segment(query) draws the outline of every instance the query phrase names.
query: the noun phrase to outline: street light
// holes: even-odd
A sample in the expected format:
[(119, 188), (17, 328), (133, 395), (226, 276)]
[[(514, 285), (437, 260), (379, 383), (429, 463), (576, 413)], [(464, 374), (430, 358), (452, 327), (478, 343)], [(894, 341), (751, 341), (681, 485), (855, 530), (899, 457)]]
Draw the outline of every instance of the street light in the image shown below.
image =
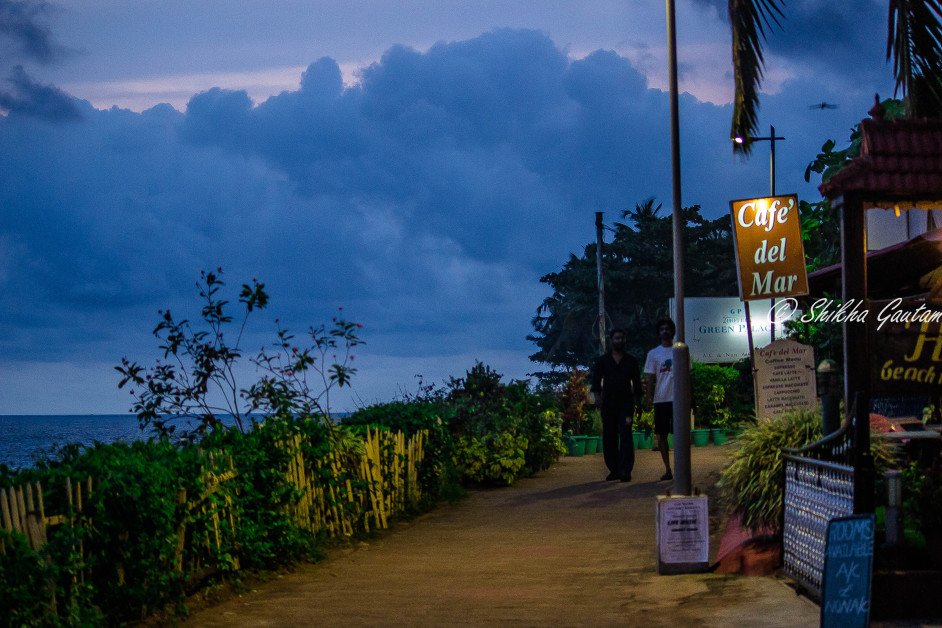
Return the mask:
[[(786, 139), (780, 136), (776, 136), (774, 126), (770, 126), (770, 134), (766, 137), (750, 137), (734, 136), (733, 141), (738, 144), (747, 144), (759, 141), (770, 141), (770, 196), (775, 196), (776, 182), (776, 158), (775, 145), (776, 141), (782, 141)], [(770, 309), (770, 324), (771, 340), (775, 341), (775, 299), (771, 298), (772, 306)], [(748, 319), (748, 301), (746, 304)], [(752, 347), (750, 342), (750, 352)], [(749, 324), (751, 328), (751, 322)]]
[(775, 170), (775, 145), (776, 141), (781, 141), (786, 139), (775, 135), (775, 127), (770, 125), (770, 134), (766, 137), (747, 137), (737, 136), (732, 139), (736, 144), (745, 144), (760, 141), (769, 141), (771, 146), (770, 157), (770, 196), (775, 196)]

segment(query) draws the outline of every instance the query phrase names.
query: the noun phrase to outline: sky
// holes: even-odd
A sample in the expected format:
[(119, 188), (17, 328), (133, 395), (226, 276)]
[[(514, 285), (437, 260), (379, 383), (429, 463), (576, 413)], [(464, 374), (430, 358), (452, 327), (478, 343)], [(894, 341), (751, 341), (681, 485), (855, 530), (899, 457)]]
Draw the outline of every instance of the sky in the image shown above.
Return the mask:
[[(333, 397), (333, 410), (349, 410), (417, 390), (417, 375), (434, 384), (462, 374), (479, 359), (512, 378), (545, 368), (529, 361), (531, 318), (549, 290), (538, 281), (594, 239), (594, 213), (602, 210), (609, 225), (635, 204), (654, 196), (670, 212), (670, 155), (664, 3), (656, 0), (404, 0), (205, 0), (0, 0), (0, 414), (127, 413), (132, 402), (113, 368), (124, 356), (148, 365), (159, 355), (152, 331), (161, 308), (192, 318), (199, 306), (194, 286), (201, 270), (221, 268), (231, 290), (256, 277), (266, 284), (272, 304), (254, 317), (246, 342), (253, 349), (273, 336), (274, 318), (296, 331), (326, 322), (338, 312), (363, 325), (353, 387)], [(891, 97), (894, 83), (884, 53), (887, 2), (790, 0), (781, 26), (769, 38), (759, 125), (787, 138), (777, 146), (777, 191), (817, 200), (816, 181), (804, 182), (804, 169), (828, 138), (845, 144), (852, 126), (867, 114), (875, 93)], [(725, 0), (678, 0), (682, 201), (715, 218), (729, 211), (729, 201), (768, 193), (768, 143), (758, 143), (750, 159), (733, 157), (728, 138), (732, 81)], [(809, 108), (822, 101), (838, 105), (833, 109)]]

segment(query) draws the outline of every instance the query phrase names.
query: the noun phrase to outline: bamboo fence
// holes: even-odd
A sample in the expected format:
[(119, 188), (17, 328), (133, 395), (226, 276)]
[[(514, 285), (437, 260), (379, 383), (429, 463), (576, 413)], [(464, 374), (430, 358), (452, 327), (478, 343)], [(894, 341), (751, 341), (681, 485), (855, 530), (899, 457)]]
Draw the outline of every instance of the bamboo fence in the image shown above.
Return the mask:
[[(356, 532), (387, 528), (392, 518), (417, 505), (421, 497), (418, 470), (424, 458), (425, 431), (421, 431), (407, 439), (403, 433), (368, 429), (360, 449), (341, 452), (332, 451), (324, 457), (311, 459), (304, 454), (307, 444), (300, 434), (280, 445), (290, 454), (285, 478), (296, 491), (290, 513), (297, 527), (316, 533), (326, 532), (330, 537), (350, 537)], [(220, 570), (220, 555), (228, 556), (224, 569), (239, 570), (235, 538), (239, 514), (235, 484), (237, 473), (230, 456), (210, 453), (204, 458), (199, 485), (203, 487), (201, 494), (189, 495), (182, 487), (176, 494), (176, 544), (170, 569), (182, 574), (187, 581), (199, 581), (207, 570)], [(87, 477), (77, 481), (69, 478), (57, 489), (34, 482), (0, 489), (0, 523), (7, 536), (21, 535), (32, 549), (40, 550), (59, 526), (91, 528), (91, 512), (87, 505), (97, 483)], [(98, 562), (95, 568), (108, 570), (121, 586), (125, 581), (125, 567), (120, 562), (109, 566)], [(54, 499), (65, 506), (63, 514), (46, 514), (45, 504), (53, 501), (55, 489), (64, 491), (65, 499)], [(73, 535), (81, 566), (89, 565), (81, 535)], [(73, 584), (85, 581), (87, 571), (79, 571), (73, 578)], [(8, 551), (0, 534), (0, 554)], [(119, 544), (128, 538), (112, 539)], [(50, 605), (55, 608), (54, 594)]]
[(356, 532), (387, 528), (390, 519), (410, 508), (416, 507), (421, 497), (421, 487), (418, 476), (418, 470), (424, 458), (425, 431), (420, 431), (407, 439), (403, 433), (367, 429), (359, 459), (348, 452), (331, 451), (326, 457), (310, 460), (304, 455), (305, 443), (300, 434), (281, 444), (291, 457), (285, 477), (300, 495), (291, 512), (296, 526), (315, 533), (324, 532), (333, 537), (350, 537)]

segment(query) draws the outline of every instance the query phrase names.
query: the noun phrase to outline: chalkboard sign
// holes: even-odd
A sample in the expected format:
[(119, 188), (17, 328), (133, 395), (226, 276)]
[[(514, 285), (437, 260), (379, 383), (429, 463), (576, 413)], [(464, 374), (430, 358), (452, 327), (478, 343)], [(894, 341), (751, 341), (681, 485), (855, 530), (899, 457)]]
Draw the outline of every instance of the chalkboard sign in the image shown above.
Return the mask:
[(822, 586), (821, 626), (846, 628), (869, 625), (874, 534), (874, 515), (851, 515), (834, 519), (828, 523)]

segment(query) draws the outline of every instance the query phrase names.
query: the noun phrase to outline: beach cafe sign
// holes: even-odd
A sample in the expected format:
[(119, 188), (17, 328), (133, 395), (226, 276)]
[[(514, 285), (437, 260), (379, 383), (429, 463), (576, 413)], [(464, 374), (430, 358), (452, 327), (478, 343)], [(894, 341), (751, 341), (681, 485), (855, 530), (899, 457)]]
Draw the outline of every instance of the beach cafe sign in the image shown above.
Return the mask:
[(743, 301), (808, 295), (808, 284), (798, 210), (797, 194), (734, 201), (730, 202), (739, 282), (740, 297)]
[[(898, 298), (891, 301), (871, 301), (868, 309), (860, 310), (862, 321), (869, 326), (870, 348), (871, 385), (874, 392), (911, 393), (924, 393), (939, 394), (942, 390), (942, 309), (936, 304), (920, 299), (904, 299)], [(867, 317), (870, 309), (877, 313), (873, 318)]]

